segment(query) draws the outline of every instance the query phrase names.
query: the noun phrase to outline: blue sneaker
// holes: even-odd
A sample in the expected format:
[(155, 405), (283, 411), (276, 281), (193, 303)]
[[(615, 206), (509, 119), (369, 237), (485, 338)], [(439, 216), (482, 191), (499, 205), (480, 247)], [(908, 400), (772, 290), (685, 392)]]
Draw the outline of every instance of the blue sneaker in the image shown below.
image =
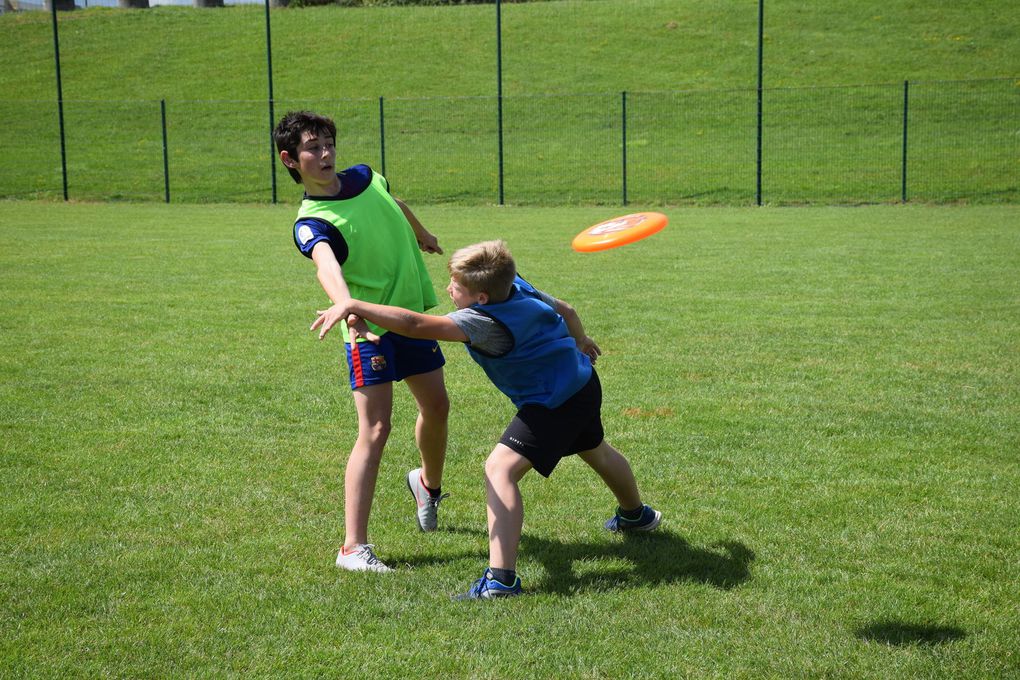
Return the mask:
[(615, 515), (603, 524), (605, 529), (612, 532), (643, 531), (651, 531), (658, 527), (661, 522), (662, 514), (646, 504), (643, 506), (641, 516), (636, 520), (629, 520), (621, 516), (618, 509)]
[(491, 599), (517, 596), (522, 594), (521, 581), (518, 576), (510, 586), (494, 579), (491, 571), (487, 568), (482, 578), (475, 581), (468, 592), (454, 596), (453, 600)]

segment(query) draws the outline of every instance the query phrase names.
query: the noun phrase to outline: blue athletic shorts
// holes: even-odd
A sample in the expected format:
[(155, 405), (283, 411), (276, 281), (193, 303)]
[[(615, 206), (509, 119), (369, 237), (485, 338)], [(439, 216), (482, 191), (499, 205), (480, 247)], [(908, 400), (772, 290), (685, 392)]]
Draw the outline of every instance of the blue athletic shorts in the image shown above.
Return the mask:
[(365, 386), (400, 381), (407, 377), (427, 373), (445, 365), (445, 358), (437, 341), (408, 338), (393, 332), (387, 332), (381, 336), (380, 343), (376, 345), (370, 342), (358, 342), (354, 347), (349, 343), (345, 343), (351, 390)]

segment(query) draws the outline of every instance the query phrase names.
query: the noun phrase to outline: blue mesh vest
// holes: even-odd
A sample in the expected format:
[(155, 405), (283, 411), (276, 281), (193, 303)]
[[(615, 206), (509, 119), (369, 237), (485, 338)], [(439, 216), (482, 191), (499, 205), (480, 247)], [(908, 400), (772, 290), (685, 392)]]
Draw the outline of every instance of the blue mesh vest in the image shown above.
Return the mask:
[(590, 378), (592, 369), (589, 358), (579, 351), (561, 316), (534, 294), (535, 289), (518, 276), (510, 297), (504, 302), (472, 306), (477, 310), (491, 317), (504, 326), (513, 338), (513, 348), (506, 354), (496, 357), (485, 354), (466, 345), (470, 355), (483, 369), (494, 384), (519, 408), (526, 404), (537, 404), (550, 408), (556, 408), (583, 387)]

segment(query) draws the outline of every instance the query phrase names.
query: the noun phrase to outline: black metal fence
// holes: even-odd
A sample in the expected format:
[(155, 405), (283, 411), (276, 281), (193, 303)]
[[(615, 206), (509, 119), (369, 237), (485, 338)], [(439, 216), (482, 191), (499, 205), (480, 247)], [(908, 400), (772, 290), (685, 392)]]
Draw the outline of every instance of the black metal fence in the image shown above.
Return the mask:
[[(742, 90), (511, 96), (502, 97), (502, 136), (497, 133), (497, 97), (363, 99), (272, 102), (277, 116), (290, 109), (309, 108), (333, 116), (338, 124), (338, 164), (367, 162), (385, 173), (397, 195), (420, 202), (497, 203), (502, 193), (509, 204), (754, 204), (759, 179), (763, 202), (775, 204), (832, 204), (910, 201), (1017, 202), (1020, 198), (1020, 79), (999, 79), (840, 87), (766, 89), (763, 94), (762, 155), (757, 159), (757, 90)], [(53, 101), (0, 101), (5, 126), (0, 126), (0, 197), (62, 199), (65, 176), (68, 198), (82, 200), (213, 201), (268, 202), (301, 194), (279, 164), (270, 160), (267, 101), (63, 101), (65, 157), (61, 157), (57, 104)]]

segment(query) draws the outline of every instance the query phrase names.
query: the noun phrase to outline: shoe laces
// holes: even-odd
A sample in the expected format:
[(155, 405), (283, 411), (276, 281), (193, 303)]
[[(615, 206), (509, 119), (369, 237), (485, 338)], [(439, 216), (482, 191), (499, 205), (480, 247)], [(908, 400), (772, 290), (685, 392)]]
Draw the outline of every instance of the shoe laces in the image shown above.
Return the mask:
[(469, 591), (469, 595), (473, 597), (481, 597), (482, 593), (488, 589), (486, 583), (487, 579), (484, 575), (483, 577), (476, 580), (472, 586)]
[(374, 544), (363, 544), (356, 553), (364, 559), (367, 564), (371, 565), (382, 564), (381, 560), (373, 552)]
[(448, 493), (444, 493), (440, 496), (433, 498), (430, 493), (425, 503), (435, 508), (438, 508), (439, 503), (451, 495)]

